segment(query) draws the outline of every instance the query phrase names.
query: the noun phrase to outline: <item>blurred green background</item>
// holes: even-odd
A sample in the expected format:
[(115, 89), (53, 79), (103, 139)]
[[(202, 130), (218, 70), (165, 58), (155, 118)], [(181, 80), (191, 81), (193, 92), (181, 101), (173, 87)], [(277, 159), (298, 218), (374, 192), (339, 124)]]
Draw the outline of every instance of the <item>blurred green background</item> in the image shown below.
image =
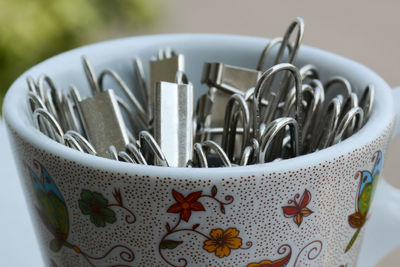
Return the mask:
[(84, 44), (117, 37), (130, 35), (143, 31), (152, 24), (156, 17), (158, 12), (156, 0), (56, 0), (36, 0), (32, 1), (20, 0), (0, 0), (0, 107), (6, 91), (14, 80), (28, 68), (45, 59), (59, 53)]

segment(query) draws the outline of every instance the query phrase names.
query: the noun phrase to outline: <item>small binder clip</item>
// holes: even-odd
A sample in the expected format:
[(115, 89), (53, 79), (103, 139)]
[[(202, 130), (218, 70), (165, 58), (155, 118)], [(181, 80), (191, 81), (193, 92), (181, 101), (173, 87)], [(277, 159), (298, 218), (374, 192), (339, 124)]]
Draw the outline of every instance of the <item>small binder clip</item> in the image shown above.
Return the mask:
[(177, 72), (185, 72), (185, 67), (184, 56), (181, 54), (176, 54), (173, 50), (166, 48), (168, 49), (160, 49), (158, 52), (158, 58), (150, 60), (150, 77), (149, 92), (148, 111), (150, 115), (153, 110), (155, 101), (155, 94), (156, 82), (160, 82), (160, 81), (173, 83), (175, 80)]
[(187, 82), (184, 76), (178, 78), (177, 83), (173, 83), (162, 81), (157, 82), (155, 88), (154, 120), (153, 123), (154, 137), (164, 154), (170, 167), (186, 167), (187, 163), (192, 158), (193, 136), (193, 88), (192, 84)]
[(248, 90), (256, 86), (257, 82), (261, 75), (261, 72), (256, 70), (233, 66), (228, 65), (221, 63), (205, 63), (203, 68), (202, 81), (210, 87), (206, 97), (202, 96), (198, 106), (198, 110), (197, 117), (204, 119), (197, 121), (201, 126), (197, 138), (197, 141), (203, 141), (207, 139), (214, 139), (213, 135), (217, 134), (222, 135), (225, 117), (225, 109), (230, 97), (234, 94), (238, 94), (244, 96)]
[(113, 90), (111, 89), (98, 93), (93, 97), (84, 99), (79, 102), (79, 110), (84, 121), (83, 125), (88, 138), (91, 143), (97, 152), (99, 156), (110, 158), (112, 157), (109, 150), (110, 144), (116, 147), (117, 151), (124, 150), (129, 141), (124, 122)]

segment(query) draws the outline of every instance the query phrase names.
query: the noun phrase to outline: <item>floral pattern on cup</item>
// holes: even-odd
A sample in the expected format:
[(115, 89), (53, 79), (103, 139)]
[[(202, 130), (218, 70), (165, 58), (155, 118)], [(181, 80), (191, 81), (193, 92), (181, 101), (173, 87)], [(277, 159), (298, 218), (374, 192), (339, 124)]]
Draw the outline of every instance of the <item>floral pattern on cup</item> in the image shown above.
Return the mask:
[[(34, 159), (33, 164), (35, 168), (30, 168), (28, 164), (24, 164), (27, 166), (34, 189), (38, 205), (35, 206), (36, 211), (43, 224), (53, 237), (49, 244), (50, 249), (54, 252), (58, 252), (64, 247), (71, 249), (82, 256), (90, 266), (98, 266), (98, 262), (102, 260), (118, 249), (121, 261), (130, 263), (134, 261), (135, 255), (132, 249), (124, 245), (115, 245), (102, 255), (98, 256), (92, 256), (82, 250), (79, 246), (68, 241), (69, 231), (69, 217), (67, 205), (60, 191), (49, 173), (42, 164)], [(81, 204), (86, 207), (87, 203), (104, 204), (105, 200), (100, 194), (95, 194), (93, 200), (93, 195), (90, 191), (84, 192), (84, 199), (89, 201)], [(102, 212), (110, 217), (106, 220), (115, 222), (116, 220), (109, 211), (104, 212), (104, 206)], [(105, 217), (96, 217), (96, 214), (92, 215), (98, 224), (102, 224), (101, 221)], [(51, 259), (52, 266), (57, 266), (55, 261)], [(34, 169), (39, 169), (39, 175), (33, 170)], [(120, 266), (130, 266), (128, 265), (117, 265)]]
[[(311, 192), (306, 189), (305, 189), (299, 201), (296, 200), (300, 197), (300, 194), (296, 194), (292, 200), (291, 198), (288, 202), (289, 206), (283, 206), (282, 209), (285, 217), (288, 218), (293, 218), (294, 223), (295, 223), (299, 228), (303, 221), (303, 217), (307, 217), (313, 213), (313, 211), (307, 207), (311, 200)], [(289, 204), (294, 204), (292, 205)]]
[[(301, 249), (299, 251), (296, 257), (292, 266), (294, 267), (303, 265), (307, 262), (307, 267), (311, 260), (312, 261), (318, 258), (321, 253), (323, 248), (323, 244), (321, 240), (315, 240), (308, 243)], [(266, 259), (259, 262), (254, 262), (247, 265), (246, 267), (284, 267), (288, 265), (292, 257), (292, 247), (288, 244), (283, 244), (277, 250), (278, 255), (286, 255), (275, 260)]]
[[(192, 232), (204, 238), (203, 247), (204, 250), (210, 253), (214, 253), (216, 257), (221, 258), (230, 256), (232, 250), (241, 249), (249, 249), (252, 245), (251, 241), (246, 242), (246, 247), (243, 247), (243, 242), (241, 237), (239, 237), (240, 231), (235, 227), (230, 227), (226, 229), (216, 228), (211, 230), (208, 235), (198, 230), (199, 224), (194, 224), (190, 227), (180, 227), (182, 222), (182, 221), (189, 222), (193, 212), (197, 212), (206, 211), (206, 207), (199, 201), (203, 198), (208, 198), (214, 200), (219, 205), (219, 209), (222, 214), (226, 214), (225, 206), (232, 204), (234, 200), (233, 196), (229, 195), (225, 196), (225, 202), (217, 198), (218, 189), (215, 185), (211, 189), (210, 194), (203, 194), (203, 191), (196, 191), (188, 194), (186, 197), (181, 193), (173, 189), (172, 191), (172, 195), (176, 202), (169, 207), (167, 211), (169, 213), (179, 213), (179, 218), (174, 226), (171, 227), (168, 221), (165, 226), (167, 231), (161, 239), (159, 246), (159, 253), (164, 262), (171, 266), (177, 267), (177, 265), (170, 261), (163, 255), (162, 251), (166, 249), (175, 249), (184, 242), (184, 241), (168, 239), (171, 234), (181, 232)], [(183, 264), (181, 266), (187, 266), (188, 260), (184, 258), (179, 258), (178, 262)]]
[(122, 197), (121, 193), (119, 189), (114, 189), (113, 195), (117, 203), (109, 204), (109, 201), (100, 193), (92, 191), (85, 189), (81, 190), (81, 199), (78, 200), (79, 207), (83, 215), (89, 215), (91, 222), (97, 227), (105, 227), (107, 223), (112, 224), (116, 222), (116, 217), (115, 212), (110, 208), (114, 207), (118, 207), (123, 209), (129, 213), (125, 218), (125, 220), (128, 224), (132, 224), (136, 221), (136, 217), (132, 211), (124, 206), (122, 201)]
[(356, 230), (352, 238), (345, 249), (345, 253), (349, 251), (353, 245), (366, 221), (371, 202), (377, 183), (381, 170), (383, 166), (383, 155), (381, 151), (376, 151), (373, 156), (371, 162), (375, 162), (372, 171), (365, 170), (363, 171), (358, 171), (355, 176), (355, 179), (360, 179), (358, 193), (356, 200), (356, 212), (348, 216), (348, 222), (350, 226)]

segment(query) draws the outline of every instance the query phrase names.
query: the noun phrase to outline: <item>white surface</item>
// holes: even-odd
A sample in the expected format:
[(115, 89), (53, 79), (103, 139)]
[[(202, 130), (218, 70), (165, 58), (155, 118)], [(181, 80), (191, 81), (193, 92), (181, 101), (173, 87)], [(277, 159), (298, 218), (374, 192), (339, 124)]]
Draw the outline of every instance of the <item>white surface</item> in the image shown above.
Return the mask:
[(28, 212), (27, 207), (20, 184), (7, 136), (5, 129), (4, 121), (0, 118), (0, 199), (0, 266), (9, 267), (37, 267), (44, 266)]

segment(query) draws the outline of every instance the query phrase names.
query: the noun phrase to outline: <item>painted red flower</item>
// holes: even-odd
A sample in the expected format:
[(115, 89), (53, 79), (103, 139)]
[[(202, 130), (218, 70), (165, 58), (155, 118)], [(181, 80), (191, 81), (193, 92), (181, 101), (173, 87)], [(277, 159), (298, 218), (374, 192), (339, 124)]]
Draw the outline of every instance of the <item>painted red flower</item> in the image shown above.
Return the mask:
[(299, 202), (295, 199), (299, 198), (299, 194), (296, 194), (293, 200), (289, 200), (287, 204), (295, 204), (292, 206), (283, 206), (282, 209), (285, 217), (289, 218), (293, 218), (294, 222), (299, 226), (301, 225), (303, 218), (308, 216), (312, 214), (314, 212), (308, 208), (307, 207), (311, 200), (311, 193), (306, 189), (301, 197)]
[(172, 213), (180, 213), (182, 220), (188, 222), (191, 215), (191, 211), (205, 211), (204, 207), (201, 203), (197, 201), (201, 196), (203, 191), (199, 191), (191, 193), (186, 197), (185, 197), (180, 193), (174, 190), (172, 190), (172, 194), (174, 198), (177, 202), (168, 208), (167, 212)]

